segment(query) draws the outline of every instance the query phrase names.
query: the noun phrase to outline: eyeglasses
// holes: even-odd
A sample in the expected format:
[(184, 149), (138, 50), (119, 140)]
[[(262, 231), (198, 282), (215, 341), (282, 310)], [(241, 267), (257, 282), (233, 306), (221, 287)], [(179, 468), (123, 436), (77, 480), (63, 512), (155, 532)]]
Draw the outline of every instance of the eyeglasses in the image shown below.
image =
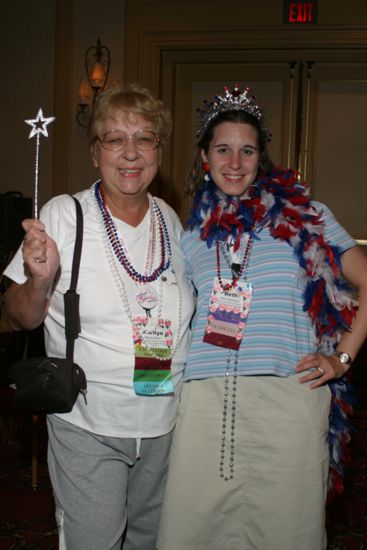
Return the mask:
[(133, 135), (128, 135), (124, 132), (120, 130), (112, 130), (107, 132), (100, 137), (97, 137), (103, 148), (109, 151), (117, 152), (126, 149), (128, 142), (132, 141), (135, 148), (139, 151), (151, 151), (158, 147), (160, 141), (158, 135), (152, 131), (143, 129), (136, 131)]

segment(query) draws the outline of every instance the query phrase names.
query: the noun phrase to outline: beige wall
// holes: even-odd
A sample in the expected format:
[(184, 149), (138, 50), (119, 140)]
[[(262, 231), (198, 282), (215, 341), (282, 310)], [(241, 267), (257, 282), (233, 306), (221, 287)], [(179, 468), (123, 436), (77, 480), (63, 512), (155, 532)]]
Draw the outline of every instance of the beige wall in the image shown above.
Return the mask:
[(21, 191), (26, 196), (33, 196), (36, 139), (28, 140), (30, 127), (23, 123), (25, 119), (33, 118), (41, 106), (45, 116), (56, 116), (56, 121), (48, 127), (49, 138), (41, 136), (39, 181), (41, 204), (54, 194), (62, 192), (73, 192), (87, 187), (96, 177), (90, 162), (85, 133), (75, 122), (77, 91), (80, 78), (84, 76), (84, 55), (87, 48), (96, 43), (98, 36), (111, 52), (110, 82), (114, 80), (122, 81), (123, 67), (122, 63), (124, 34), (124, 0), (106, 0), (103, 4), (96, 0), (13, 0), (1, 6), (1, 19), (2, 85), (0, 89), (1, 121), (0, 143), (2, 152), (0, 192)]
[[(32, 2), (25, 0), (14, 0), (1, 5), (1, 30), (0, 47), (2, 62), (2, 84), (0, 88), (1, 121), (0, 144), (2, 153), (1, 158), (1, 192), (12, 191), (21, 191), (26, 196), (32, 196), (34, 181), (34, 165), (36, 142), (35, 138), (29, 140), (28, 136), (31, 129), (23, 120), (34, 118), (41, 106), (45, 116), (53, 115), (54, 48), (55, 36), (55, 0), (39, 0)], [(42, 138), (40, 156), (40, 165), (42, 184), (42, 197), (48, 196), (51, 189), (53, 130), (49, 125), (49, 139)]]
[[(103, 2), (95, 0), (76, 0), (74, 39), (75, 46), (74, 55), (74, 70), (72, 87), (74, 107), (80, 78), (85, 75), (84, 62), (84, 54), (88, 47), (95, 44), (99, 36), (102, 43), (109, 48), (111, 55), (111, 65), (108, 83), (123, 83), (123, 54), (124, 32), (124, 0), (107, 0)], [(71, 120), (72, 134), (70, 190), (73, 192), (88, 187), (96, 177), (95, 169), (91, 165), (89, 152), (86, 143), (86, 131)], [(73, 118), (75, 113), (74, 109)]]

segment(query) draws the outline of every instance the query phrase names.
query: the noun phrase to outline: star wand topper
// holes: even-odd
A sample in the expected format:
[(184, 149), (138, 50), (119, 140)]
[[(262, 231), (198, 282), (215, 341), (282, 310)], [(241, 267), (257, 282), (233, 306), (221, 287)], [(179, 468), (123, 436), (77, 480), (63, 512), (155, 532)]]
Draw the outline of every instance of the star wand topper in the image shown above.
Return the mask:
[(31, 119), (25, 120), (25, 123), (33, 127), (28, 137), (30, 139), (36, 136), (36, 146), (35, 169), (34, 199), (33, 215), (35, 219), (38, 219), (38, 201), (39, 183), (38, 179), (39, 169), (39, 160), (40, 138), (41, 133), (46, 137), (48, 137), (47, 126), (55, 120), (55, 117), (50, 117), (46, 118), (43, 116), (43, 112), (42, 108), (40, 108), (35, 119)]

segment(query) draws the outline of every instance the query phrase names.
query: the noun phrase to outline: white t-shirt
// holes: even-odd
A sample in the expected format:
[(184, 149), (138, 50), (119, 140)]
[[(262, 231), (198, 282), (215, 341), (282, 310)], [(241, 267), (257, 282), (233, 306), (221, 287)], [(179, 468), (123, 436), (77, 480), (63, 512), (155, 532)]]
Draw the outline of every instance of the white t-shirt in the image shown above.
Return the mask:
[[(81, 394), (72, 411), (61, 415), (62, 419), (94, 433), (115, 437), (156, 437), (168, 433), (174, 426), (182, 375), (190, 336), (189, 325), (194, 306), (192, 290), (184, 275), (185, 269), (179, 242), (182, 232), (182, 227), (177, 215), (163, 200), (155, 199), (163, 213), (170, 238), (173, 262), (179, 285), (171, 284), (173, 278), (161, 283), (163, 293), (162, 316), (171, 320), (175, 340), (179, 314), (179, 286), (182, 298), (181, 340), (172, 361), (172, 372), (175, 389), (175, 396), (137, 396), (133, 387), (134, 360), (132, 328), (108, 264), (91, 189), (75, 194), (81, 203), (84, 219), (83, 245), (77, 291), (80, 296), (81, 333), (75, 343), (74, 361), (84, 369), (87, 377), (87, 406)], [(69, 195), (61, 195), (50, 200), (41, 210), (40, 219), (45, 224), (47, 232), (57, 243), (60, 255), (61, 276), (51, 297), (49, 309), (45, 321), (45, 343), (48, 356), (65, 357), (64, 312), (63, 296), (70, 284), (72, 257), (75, 240), (76, 215), (74, 202)], [(133, 227), (117, 219), (113, 219), (126, 245), (129, 255), (138, 271), (143, 272), (149, 235), (150, 215), (150, 210), (138, 227)], [(132, 315), (144, 315), (143, 311), (136, 300), (136, 284), (130, 279), (121, 265), (117, 262), (119, 272), (124, 282)], [(6, 276), (20, 284), (26, 281), (20, 248), (5, 272)], [(158, 281), (151, 283), (158, 293)], [(154, 309), (151, 316), (157, 315)]]

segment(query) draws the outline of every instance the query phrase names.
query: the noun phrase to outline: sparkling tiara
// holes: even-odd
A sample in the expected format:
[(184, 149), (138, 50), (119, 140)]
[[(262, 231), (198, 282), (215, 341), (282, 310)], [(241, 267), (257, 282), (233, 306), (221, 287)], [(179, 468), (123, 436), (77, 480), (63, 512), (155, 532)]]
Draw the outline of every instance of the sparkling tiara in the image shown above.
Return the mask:
[(203, 108), (198, 108), (197, 110), (200, 126), (196, 137), (201, 138), (205, 132), (210, 122), (222, 112), (231, 111), (243, 111), (255, 117), (259, 122), (261, 131), (267, 141), (271, 141), (271, 134), (264, 125), (263, 117), (264, 119), (263, 111), (257, 103), (255, 96), (251, 94), (250, 88), (246, 87), (242, 93), (239, 84), (234, 84), (232, 91), (225, 85), (223, 96), (217, 95), (214, 98), (214, 103), (204, 100), (203, 104)]

